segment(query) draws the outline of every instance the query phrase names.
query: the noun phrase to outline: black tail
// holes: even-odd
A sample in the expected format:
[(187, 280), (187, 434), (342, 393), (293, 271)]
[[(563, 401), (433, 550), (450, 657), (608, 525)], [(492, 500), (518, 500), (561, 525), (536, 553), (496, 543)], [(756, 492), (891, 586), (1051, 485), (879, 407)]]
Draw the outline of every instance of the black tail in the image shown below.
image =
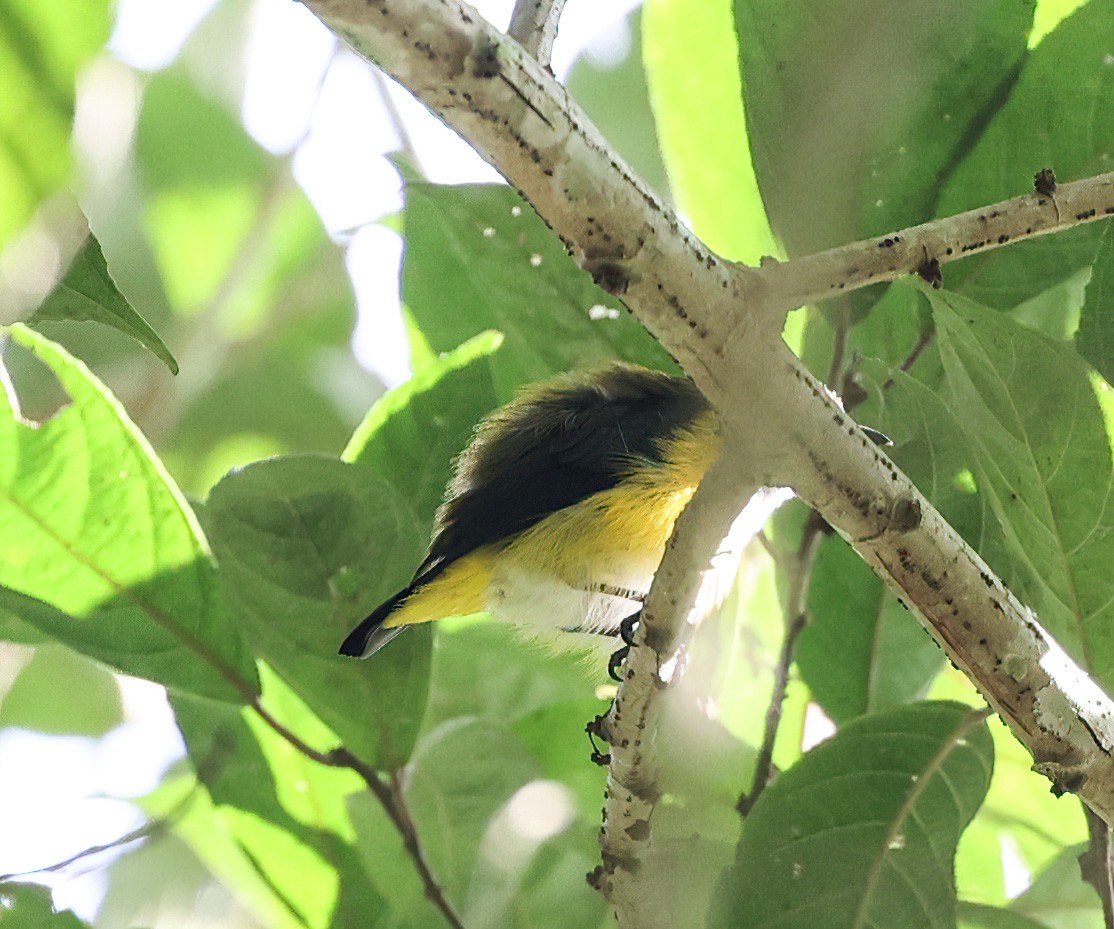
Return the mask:
[(413, 584), (398, 592), (379, 606), (350, 633), (340, 647), (339, 654), (352, 657), (367, 658), (404, 630), (405, 626), (383, 628), (382, 623), (398, 604), (413, 592)]

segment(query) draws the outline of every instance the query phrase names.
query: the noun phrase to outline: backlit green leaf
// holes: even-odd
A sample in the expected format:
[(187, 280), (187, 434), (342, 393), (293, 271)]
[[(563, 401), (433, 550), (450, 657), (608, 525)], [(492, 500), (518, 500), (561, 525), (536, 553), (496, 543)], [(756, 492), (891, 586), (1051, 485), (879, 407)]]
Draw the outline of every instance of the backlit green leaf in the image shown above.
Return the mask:
[(476, 336), (453, 351), (431, 362), (408, 381), (377, 400), (353, 435), (342, 457), (347, 461), (372, 468), (383, 479), (389, 482), (427, 527), (445, 493), (455, 458), (464, 449), (478, 421), (498, 405), (492, 382), (491, 357), (504, 341), (499, 333), (487, 332)]
[[(363, 789), (363, 781), (351, 770), (324, 766), (302, 754), (249, 709), (239, 710), (181, 696), (173, 700), (176, 717), (195, 769), (216, 805), (219, 828), (239, 846), (255, 874), (252, 881), (238, 873), (244, 865), (206, 835), (189, 836), (201, 855), (227, 879), (233, 879), (268, 909), (277, 905), (292, 924), (313, 929), (376, 924), (385, 908), (352, 844), (353, 833), (345, 808), (347, 794)], [(335, 746), (336, 738), (282, 682), (265, 673), (263, 701), (269, 710), (302, 739), (323, 751)]]
[(62, 643), (121, 670), (191, 692), (228, 699), (249, 700), (256, 687), (254, 664), (230, 620), (203, 535), (192, 511), (141, 434), (116, 401), (82, 363), (31, 330), (18, 324), (9, 330), (12, 340), (30, 350), (52, 371), (71, 402), (43, 424), (22, 421), (12, 386), (5, 378), (0, 397), (0, 585), (49, 604), (50, 608), (22, 611), (10, 601), (5, 607)]
[(643, 5), (643, 51), (651, 103), (672, 192), (679, 208), (705, 243), (720, 254), (733, 260), (756, 264), (762, 256), (776, 251), (752, 165), (744, 115), (738, 63), (738, 45), (732, 22), (731, 0), (703, 0), (699, 4), (678, 0), (651, 0)]

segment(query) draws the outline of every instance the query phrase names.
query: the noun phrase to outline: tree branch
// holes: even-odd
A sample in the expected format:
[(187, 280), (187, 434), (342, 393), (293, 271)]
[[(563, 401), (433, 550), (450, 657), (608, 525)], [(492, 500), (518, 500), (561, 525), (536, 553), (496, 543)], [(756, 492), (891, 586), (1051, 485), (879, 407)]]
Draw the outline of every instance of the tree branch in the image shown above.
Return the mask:
[(560, 17), (566, 0), (517, 0), (512, 15), (507, 34), (514, 39), (542, 66), (549, 69)]
[(621, 671), (622, 681), (608, 714), (598, 722), (596, 731), (611, 744), (600, 844), (603, 864), (589, 875), (589, 881), (615, 905), (619, 926), (643, 929), (670, 929), (670, 916), (656, 908), (639, 888), (638, 871), (651, 837), (651, 817), (659, 799), (654, 739), (663, 693), (670, 684), (685, 621), (693, 622), (704, 569), (731, 528), (735, 516), (760, 488), (749, 482), (747, 459), (726, 449), (681, 515), (643, 608), (635, 641)]
[(693, 601), (696, 571), (712, 551), (707, 539), (725, 529), (722, 505), (759, 486), (789, 485), (823, 516), (924, 619), (955, 663), (967, 673), (1037, 759), (1036, 767), (1060, 789), (1076, 791), (1107, 822), (1114, 821), (1114, 704), (1063, 652), (1001, 582), (788, 351), (779, 338), (785, 313), (794, 306), (919, 271), (969, 255), (1114, 214), (1114, 173), (1098, 176), (789, 262), (768, 261), (754, 270), (714, 256), (634, 175), (545, 68), (458, 0), (305, 0), (306, 5), (360, 55), (384, 68), (461, 135), (527, 197), (597, 283), (623, 300), (683, 366), (721, 415), (725, 460), (746, 461), (751, 470), (717, 466), (682, 518), (648, 598), (645, 627), (629, 660), (610, 721), (640, 734), (636, 742), (613, 744), (603, 867), (596, 881), (617, 905), (621, 925), (632, 925), (638, 903), (634, 863), (648, 841), (654, 796), (651, 753), (657, 671)]

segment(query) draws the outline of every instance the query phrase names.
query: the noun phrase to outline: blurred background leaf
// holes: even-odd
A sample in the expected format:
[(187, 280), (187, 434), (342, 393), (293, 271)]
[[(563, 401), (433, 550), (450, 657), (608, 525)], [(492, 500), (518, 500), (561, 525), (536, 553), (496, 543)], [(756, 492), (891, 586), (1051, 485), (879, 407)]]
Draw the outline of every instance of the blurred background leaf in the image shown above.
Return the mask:
[(0, 250), (26, 223), (43, 200), (61, 190), (69, 180), (73, 162), (68, 142), (74, 109), (75, 81), (79, 70), (106, 42), (111, 24), (110, 3), (105, 0), (65, 0), (45, 5), (28, 0), (9, 0), (0, 11)]

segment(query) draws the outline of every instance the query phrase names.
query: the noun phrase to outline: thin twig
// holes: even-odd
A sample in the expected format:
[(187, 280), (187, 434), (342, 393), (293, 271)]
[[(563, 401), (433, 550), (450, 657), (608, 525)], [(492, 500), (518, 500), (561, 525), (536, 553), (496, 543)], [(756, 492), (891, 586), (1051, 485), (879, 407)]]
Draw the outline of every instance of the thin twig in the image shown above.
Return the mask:
[(110, 842), (91, 846), (62, 861), (46, 866), (26, 871), (0, 875), (0, 883), (39, 874), (59, 872), (86, 858), (145, 839), (158, 838), (171, 828), (184, 814), (190, 803), (196, 798), (200, 785), (220, 768), (232, 748), (229, 740), (218, 737), (208, 752), (195, 764), (196, 780), (187, 793), (164, 814), (150, 820), (142, 826)]
[(550, 69), (553, 45), (556, 37), (560, 17), (566, 0), (516, 0), (507, 34), (514, 39), (546, 69)]
[(399, 151), (405, 156), (413, 169), (423, 176), (427, 173), (423, 169), (413, 137), (399, 108), (390, 93), (390, 85), (387, 77), (379, 68), (370, 68), (378, 95), (385, 111), (392, 126), (399, 137), (400, 145)]
[(0, 875), (0, 884), (40, 874), (55, 873), (62, 871), (84, 859), (146, 839), (156, 838), (166, 833), (183, 814), (190, 803), (196, 798), (197, 789), (196, 785), (164, 815), (149, 820), (141, 826), (109, 842), (88, 847), (64, 860), (43, 867)]
[(789, 586), (785, 608), (786, 629), (778, 662), (775, 668), (774, 683), (766, 715), (763, 739), (759, 751), (750, 790), (742, 793), (737, 803), (737, 810), (745, 817), (769, 781), (772, 765), (772, 756), (780, 724), (785, 695), (798, 637), (808, 623), (807, 600), (813, 570), (826, 523), (814, 512), (810, 512), (795, 559), (795, 573)]
[(386, 783), (378, 772), (353, 755), (346, 749), (340, 748), (331, 753), (334, 765), (349, 768), (361, 776), (371, 791), (377, 798), (396, 827), (423, 883), (426, 898), (440, 911), (452, 929), (464, 929), (464, 925), (433, 874), (420, 843), (416, 828), (407, 805), (398, 770), (390, 772), (390, 782)]
[(464, 929), (463, 923), (434, 876), (426, 858), (401, 788), (398, 772), (391, 772), (389, 784), (380, 773), (344, 747), (339, 747), (327, 752), (318, 751), (310, 746), (278, 720), (256, 698), (250, 706), (264, 722), (298, 751), (312, 760), (330, 767), (350, 769), (360, 776), (381, 805), (397, 829), (421, 879), (427, 899), (440, 910), (446, 921), (454, 929)]
[[(930, 325), (924, 330), (908, 356), (903, 360), (897, 369), (906, 374), (916, 362), (924, 351), (931, 343), (935, 335), (935, 327)], [(882, 386), (882, 390), (888, 390), (895, 384), (895, 379), (891, 376)]]
[(834, 328), (833, 347), (833, 352), (826, 383), (834, 388), (838, 389), (842, 384), (845, 361), (846, 348), (850, 329), (850, 309), (847, 298), (838, 301), (834, 311), (837, 318)]

